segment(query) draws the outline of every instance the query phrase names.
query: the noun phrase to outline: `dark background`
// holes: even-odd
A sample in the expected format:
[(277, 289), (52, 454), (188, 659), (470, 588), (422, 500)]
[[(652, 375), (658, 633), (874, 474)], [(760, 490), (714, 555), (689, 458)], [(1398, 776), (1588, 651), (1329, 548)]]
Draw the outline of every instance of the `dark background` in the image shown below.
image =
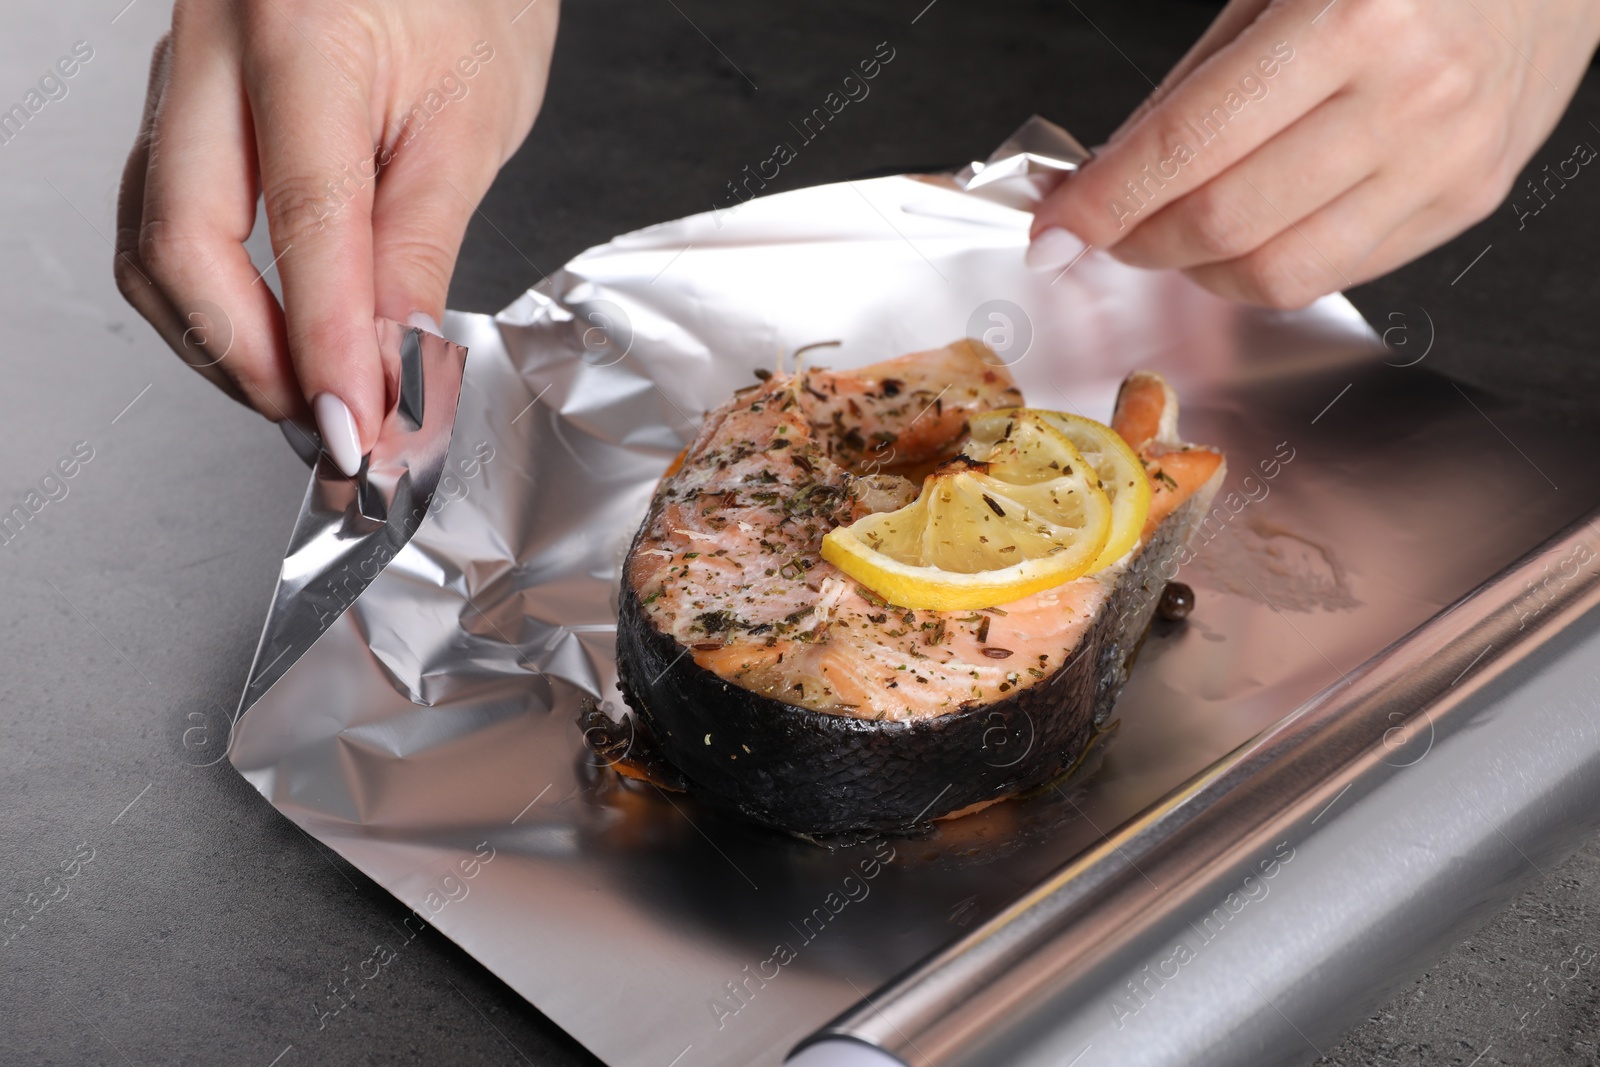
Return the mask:
[[(896, 0), (890, 3), (793, 3), (780, 6), (699, 0), (637, 3), (593, 0), (566, 7), (547, 104), (527, 144), (505, 169), (470, 229), (451, 294), (451, 307), (489, 312), (507, 305), (530, 281), (617, 233), (726, 204), (726, 182), (768, 156), (777, 140), (797, 140), (789, 129), (883, 40), (897, 50), (865, 101), (852, 104), (771, 183), (772, 192), (863, 175), (959, 165), (984, 156), (1030, 114), (1041, 113), (1092, 146), (1104, 140), (1209, 24), (1221, 5), (1190, 0), (1126, 3), (935, 0)], [(1584, 410), (1600, 396), (1600, 362), (1582, 357), (1596, 340), (1593, 304), (1600, 260), (1593, 214), (1600, 194), (1587, 188), (1586, 171), (1521, 230), (1509, 205), (1448, 245), (1404, 269), (1347, 294), (1372, 323), (1388, 323), (1394, 311), (1415, 322), (1422, 307), (1437, 326), (1436, 366), (1466, 381)], [(1529, 164), (1528, 175), (1568, 157), (1579, 140), (1599, 147), (1600, 83), (1592, 70), (1556, 132)], [(1494, 247), (1458, 283), (1450, 284), (1488, 244)]]
[[(236, 702), (305, 476), (279, 440), (177, 365), (109, 288), (109, 256), (85, 227), (106, 226), (116, 168), (102, 166), (89, 189), (69, 182), (70, 160), (45, 173), (7, 171), (8, 211), (50, 210), (104, 272), (52, 313), (103, 318), (103, 352), (52, 352), (46, 370), (13, 373), (0, 400), (6, 498), (16, 496), (81, 432), (30, 421), (37, 406), (71, 394), (50, 417), (86, 425), (92, 397), (100, 451), (69, 499), (0, 560), (0, 898), (17, 903), (84, 840), (97, 851), (68, 900), (43, 912), (20, 941), (0, 949), (0, 1064), (594, 1063), (585, 1052), (434, 931), (405, 943), (400, 905), (272, 810), (226, 763), (200, 766), (216, 754), (219, 713)], [(726, 0), (589, 0), (567, 4), (548, 102), (531, 138), (501, 176), (467, 234), (450, 306), (492, 312), (582, 249), (623, 231), (707, 209), (746, 164), (753, 164), (882, 40), (897, 50), (863, 102), (851, 104), (774, 182), (776, 189), (980, 158), (1034, 111), (1063, 124), (1089, 145), (1101, 141), (1203, 29), (1217, 7), (1196, 2), (1060, 3), (961, 0), (762, 4)], [(1431, 367), (1586, 419), (1600, 400), (1594, 357), (1598, 179), (1584, 173), (1522, 231), (1508, 208), (1422, 261), (1349, 295), (1373, 323), (1433, 321)], [(1600, 850), (1591, 843), (1456, 950), (1326, 1058), (1329, 1063), (1390, 1065), (1598, 1063), (1600, 999), (1587, 974), (1552, 994), (1538, 983), (1579, 945), (1600, 948)], [(350, 1008), (319, 1030), (312, 1005), (381, 941), (401, 954)], [(1600, 144), (1600, 86), (1591, 73), (1566, 119), (1531, 168), (1566, 158), (1578, 139)], [(147, 49), (166, 16), (148, 0), (118, 25)], [(141, 82), (126, 63), (117, 88), (129, 141)], [(48, 273), (49, 245), (6, 248)], [(119, 422), (105, 423), (147, 380), (155, 388)], [(46, 152), (46, 128), (25, 148)]]

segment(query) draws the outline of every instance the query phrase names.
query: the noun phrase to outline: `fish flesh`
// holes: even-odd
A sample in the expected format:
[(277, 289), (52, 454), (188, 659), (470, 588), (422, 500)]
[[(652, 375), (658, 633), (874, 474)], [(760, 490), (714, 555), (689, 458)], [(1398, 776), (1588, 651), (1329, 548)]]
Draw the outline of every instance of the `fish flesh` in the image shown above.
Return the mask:
[(1121, 387), (1114, 425), (1143, 460), (1153, 488), (1149, 519), (1139, 543), (1113, 566), (1007, 604), (975, 611), (911, 610), (889, 604), (821, 558), (823, 535), (870, 513), (899, 508), (916, 497), (914, 474), (959, 451), (972, 415), (1021, 404), (1021, 395), (999, 357), (978, 342), (965, 341), (851, 370), (808, 369), (766, 376), (716, 409), (661, 482), (625, 562), (618, 617), (618, 677), (639, 737), (695, 793), (774, 827), (810, 834), (903, 829), (1040, 785), (1069, 768), (1107, 715), (1181, 551), (1226, 473), (1221, 453), (1184, 444), (1177, 436), (1175, 395), (1160, 376), (1136, 372)]

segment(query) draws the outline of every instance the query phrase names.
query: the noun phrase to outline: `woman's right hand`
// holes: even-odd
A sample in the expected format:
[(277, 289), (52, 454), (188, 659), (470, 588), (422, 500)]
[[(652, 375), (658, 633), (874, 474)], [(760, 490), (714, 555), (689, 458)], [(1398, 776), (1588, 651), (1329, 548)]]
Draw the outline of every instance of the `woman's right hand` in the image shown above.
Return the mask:
[[(120, 290), (184, 360), (234, 398), (276, 422), (315, 417), (330, 457), (351, 475), (376, 439), (397, 368), (383, 366), (376, 340), (375, 314), (436, 329), (465, 227), (497, 172), (528, 134), (542, 99), (557, 22), (556, 0), (176, 0), (172, 30), (155, 48), (143, 122), (124, 172), (118, 210), (115, 274)], [(264, 200), (275, 261), (255, 265), (243, 246), (254, 225), (258, 196)], [(282, 278), (282, 308), (262, 278), (274, 268)]]

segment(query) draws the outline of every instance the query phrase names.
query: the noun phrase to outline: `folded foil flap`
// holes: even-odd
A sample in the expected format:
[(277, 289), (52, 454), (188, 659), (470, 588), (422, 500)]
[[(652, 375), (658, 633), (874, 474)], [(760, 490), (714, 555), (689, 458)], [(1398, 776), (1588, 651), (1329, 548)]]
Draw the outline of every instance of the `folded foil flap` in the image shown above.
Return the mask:
[(968, 192), (1015, 207), (1036, 202), (1067, 173), (1077, 169), (1091, 158), (1091, 153), (1067, 131), (1035, 114), (1005, 140), (983, 163), (975, 162), (955, 175), (954, 184)]
[(428, 332), (379, 318), (376, 331), (385, 363), (398, 369), (390, 407), (376, 443), (355, 478), (346, 477), (324, 453), (318, 459), (291, 537), (274, 595), (237, 713), (241, 714), (266, 692), (350, 605), (416, 532), (436, 492), (451, 438), (467, 350)]

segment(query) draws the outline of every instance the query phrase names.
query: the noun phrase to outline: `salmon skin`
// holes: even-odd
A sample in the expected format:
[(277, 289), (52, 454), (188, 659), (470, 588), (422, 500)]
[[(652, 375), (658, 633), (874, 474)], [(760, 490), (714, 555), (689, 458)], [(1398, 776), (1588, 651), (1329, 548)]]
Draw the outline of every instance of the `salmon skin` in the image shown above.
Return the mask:
[(620, 687), (636, 718), (635, 736), (693, 792), (777, 828), (807, 834), (899, 830), (1043, 784), (1070, 767), (1111, 708), (1177, 557), (1226, 472), (1221, 454), (1177, 441), (1175, 397), (1160, 376), (1136, 373), (1124, 385), (1117, 409), (1153, 480), (1152, 520), (1139, 544), (1113, 567), (994, 609), (954, 613), (890, 606), (820, 558), (821, 540), (830, 529), (914, 500), (916, 485), (892, 472), (934, 462), (958, 450), (972, 414), (1022, 402), (1000, 359), (978, 342), (962, 342), (851, 371), (810, 370), (769, 376), (719, 406), (662, 482), (626, 559), (619, 603), (617, 655)]

